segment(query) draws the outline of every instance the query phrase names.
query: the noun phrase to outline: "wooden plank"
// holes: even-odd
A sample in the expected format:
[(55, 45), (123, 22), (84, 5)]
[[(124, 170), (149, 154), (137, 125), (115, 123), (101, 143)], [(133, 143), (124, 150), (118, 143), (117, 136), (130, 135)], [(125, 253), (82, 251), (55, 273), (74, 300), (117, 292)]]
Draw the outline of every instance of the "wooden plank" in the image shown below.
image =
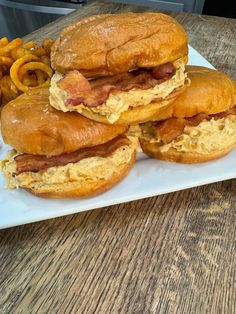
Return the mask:
[(115, 206), (11, 229), (0, 232), (1, 238), (1, 275), (0, 279), (1, 289), (1, 313), (209, 313), (233, 313), (236, 307), (235, 288), (236, 231), (235, 200), (236, 180), (232, 180), (207, 186)]

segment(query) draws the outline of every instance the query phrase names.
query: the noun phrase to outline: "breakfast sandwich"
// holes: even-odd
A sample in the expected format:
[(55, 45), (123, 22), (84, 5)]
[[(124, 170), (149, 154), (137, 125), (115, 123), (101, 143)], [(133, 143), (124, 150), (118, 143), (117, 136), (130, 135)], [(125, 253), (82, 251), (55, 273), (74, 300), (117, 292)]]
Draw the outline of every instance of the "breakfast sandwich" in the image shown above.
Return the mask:
[(51, 63), (55, 73), (52, 78), (50, 89), (50, 104), (57, 109), (65, 112), (70, 111), (75, 111), (89, 118), (100, 122), (114, 124), (135, 124), (151, 120), (154, 115), (158, 114), (159, 110), (168, 105), (182, 92), (189, 83), (185, 69), (188, 54), (187, 37), (186, 33), (180, 24), (173, 18), (164, 14), (148, 12), (142, 13), (107, 14), (87, 17), (68, 26), (62, 31), (52, 47), (51, 54)]
[(49, 105), (49, 88), (36, 88), (28, 94), (23, 94), (3, 107), (1, 118), (1, 129), (4, 142), (14, 148), (0, 164), (4, 175), (8, 181), (8, 188), (24, 188), (37, 195), (47, 197), (78, 197), (95, 195), (108, 189), (125, 177), (135, 162), (135, 150), (125, 134), (127, 128), (122, 126), (107, 125), (92, 121), (74, 112), (62, 113)]
[(140, 143), (144, 153), (157, 159), (176, 162), (189, 163), (202, 162), (218, 158), (227, 154), (230, 150), (236, 146), (236, 85), (228, 76), (221, 72), (208, 68), (197, 66), (187, 66), (188, 75), (191, 81), (191, 85), (167, 108), (162, 113), (158, 118), (163, 120), (141, 124), (141, 130)]

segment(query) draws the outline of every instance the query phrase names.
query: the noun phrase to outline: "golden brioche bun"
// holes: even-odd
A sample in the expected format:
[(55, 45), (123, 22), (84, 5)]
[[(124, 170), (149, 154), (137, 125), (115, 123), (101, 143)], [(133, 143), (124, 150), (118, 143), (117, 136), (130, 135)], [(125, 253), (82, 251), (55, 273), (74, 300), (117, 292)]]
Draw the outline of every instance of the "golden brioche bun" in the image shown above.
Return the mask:
[[(232, 114), (216, 120), (212, 119), (210, 121), (204, 120), (197, 126), (186, 126), (182, 134), (168, 144), (163, 144), (157, 135), (152, 134), (152, 130), (147, 124), (142, 126), (144, 132), (140, 137), (140, 143), (143, 150), (146, 154), (157, 159), (186, 163), (191, 163), (202, 162), (215, 159), (223, 156), (236, 146), (236, 116)], [(203, 67), (195, 66), (187, 66), (186, 69), (192, 84), (182, 93), (167, 107), (162, 110), (156, 120), (163, 120), (171, 118), (183, 118), (192, 117), (200, 113), (204, 113), (208, 115), (220, 113), (226, 111), (236, 105), (236, 84), (228, 76), (221, 72)]]
[(7, 104), (3, 109), (1, 115), (1, 129), (4, 142), (14, 147), (17, 151), (30, 154), (41, 155), (59, 155), (68, 152), (72, 152), (84, 147), (90, 147), (105, 143), (126, 131), (126, 126), (118, 126), (106, 125), (92, 121), (76, 113), (69, 112), (64, 113), (55, 109), (49, 105), (49, 92), (48, 88), (39, 88), (31, 91), (29, 94), (24, 94)]
[(234, 106), (236, 102), (236, 84), (229, 76), (219, 71), (204, 67), (198, 66), (186, 66), (186, 71), (191, 82), (190, 86), (182, 93), (167, 107), (158, 115), (156, 116), (156, 120), (164, 120), (172, 117), (181, 118), (191, 117), (201, 113), (210, 114), (214, 114), (222, 112)]
[(11, 188), (20, 187), (25, 189), (36, 195), (43, 197), (58, 198), (76, 198), (97, 195), (109, 189), (125, 177), (128, 173), (134, 164), (136, 154), (134, 148), (126, 145), (117, 149), (112, 155), (104, 158), (92, 157), (80, 161), (74, 164), (69, 164), (65, 166), (53, 167), (36, 173), (32, 172), (28, 172), (22, 173), (16, 176), (13, 175), (16, 168), (16, 163), (13, 158), (14, 156), (2, 162), (2, 170), (4, 175), (8, 181), (8, 187)]
[(236, 148), (236, 143), (233, 145), (228, 146), (227, 148), (207, 154), (201, 154), (194, 152), (180, 152), (173, 148), (171, 148), (167, 151), (163, 152), (161, 150), (161, 146), (157, 145), (156, 143), (152, 143), (142, 138), (140, 138), (140, 144), (144, 153), (153, 158), (160, 160), (173, 162), (186, 163), (197, 163), (206, 162), (212, 160), (217, 159), (224, 156), (230, 152), (235, 146)]
[(161, 13), (146, 12), (146, 13), (105, 14), (86, 17), (64, 28), (52, 47), (51, 56), (51, 61), (53, 69), (59, 72), (64, 73), (70, 70), (79, 70), (85, 77), (93, 77), (111, 75), (128, 71), (138, 67), (154, 67), (183, 57), (188, 54), (187, 39), (187, 35), (182, 26), (176, 20), (171, 17)]
[[(131, 107), (126, 111), (121, 114), (119, 119), (112, 124), (118, 126), (133, 125), (143, 123), (149, 121), (154, 121), (159, 114), (162, 114), (163, 110), (174, 101), (177, 96), (185, 89), (185, 86), (173, 92), (166, 99), (153, 101), (149, 105), (135, 107)], [(81, 112), (82, 115), (92, 120), (106, 124), (110, 124), (109, 120), (104, 116), (95, 113), (91, 111), (84, 108)]]

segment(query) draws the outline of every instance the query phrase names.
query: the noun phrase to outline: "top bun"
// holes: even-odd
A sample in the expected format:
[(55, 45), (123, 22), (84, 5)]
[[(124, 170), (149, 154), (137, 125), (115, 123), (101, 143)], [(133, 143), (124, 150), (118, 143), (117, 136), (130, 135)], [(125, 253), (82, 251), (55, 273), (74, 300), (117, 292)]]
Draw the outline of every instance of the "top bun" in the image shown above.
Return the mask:
[(236, 84), (230, 77), (223, 73), (209, 68), (198, 66), (186, 66), (186, 71), (191, 81), (190, 86), (185, 89), (172, 103), (161, 112), (157, 118), (157, 120), (163, 120), (173, 117), (180, 118), (191, 117), (200, 113), (204, 113), (210, 115), (219, 113), (228, 110), (236, 104)]
[(164, 14), (148, 12), (142, 13), (106, 14), (87, 17), (76, 22), (63, 29), (60, 35), (57, 39), (52, 47), (51, 56), (52, 67), (56, 70), (62, 73), (71, 70), (79, 70), (85, 77), (93, 77), (111, 75), (128, 71), (138, 67), (153, 67), (185, 57), (188, 53), (187, 40), (187, 36), (182, 26), (173, 18)]
[(90, 147), (102, 144), (125, 132), (127, 127), (123, 126), (105, 125), (88, 119), (76, 113), (69, 112), (64, 113), (53, 108), (49, 105), (49, 92), (48, 88), (36, 88), (28, 94), (23, 94), (3, 107), (1, 115), (1, 126), (3, 139), (5, 143), (11, 145), (18, 151), (24, 153), (40, 155), (59, 155), (63, 153), (72, 152), (84, 147)]

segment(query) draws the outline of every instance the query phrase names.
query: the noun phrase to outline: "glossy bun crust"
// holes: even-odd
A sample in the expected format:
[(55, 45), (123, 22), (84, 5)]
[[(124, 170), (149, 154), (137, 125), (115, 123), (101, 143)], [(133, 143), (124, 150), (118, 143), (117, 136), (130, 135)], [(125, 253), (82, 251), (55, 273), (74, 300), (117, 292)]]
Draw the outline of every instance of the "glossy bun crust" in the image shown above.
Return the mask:
[[(228, 76), (221, 72), (204, 67), (194, 66), (187, 66), (186, 70), (191, 81), (191, 85), (175, 99), (169, 107), (162, 111), (157, 120), (161, 120), (168, 119), (173, 117), (180, 118), (192, 117), (200, 113), (204, 113), (210, 115), (226, 111), (236, 105), (236, 84)], [(146, 138), (141, 136), (139, 140), (144, 153), (154, 158), (167, 161), (186, 163), (195, 163), (207, 161), (222, 157), (232, 150), (236, 145), (236, 140), (234, 144), (225, 145), (227, 138), (223, 141), (215, 137), (219, 144), (219, 148), (217, 150), (203, 154), (193, 151), (177, 151), (174, 147), (170, 147), (167, 151), (162, 149), (162, 145), (151, 141)], [(225, 136), (229, 137), (233, 135), (236, 129), (231, 129), (229, 133)], [(215, 133), (215, 129), (212, 129), (212, 137)], [(199, 133), (199, 137), (202, 137), (201, 133)]]
[(200, 113), (213, 114), (222, 112), (232, 107), (236, 104), (236, 84), (229, 76), (219, 71), (204, 67), (198, 66), (186, 66), (186, 71), (191, 81), (191, 85), (172, 102), (170, 106), (166, 107), (157, 118), (157, 120), (164, 120), (173, 117), (180, 118), (191, 117)]
[(160, 160), (173, 162), (184, 163), (198, 163), (205, 162), (223, 157), (224, 156), (230, 152), (234, 147), (235, 149), (235, 145), (230, 145), (229, 147), (207, 154), (201, 154), (194, 152), (180, 152), (173, 148), (170, 148), (168, 151), (164, 152), (161, 151), (161, 147), (155, 143), (151, 143), (148, 141), (144, 139), (140, 139), (140, 144), (144, 153), (153, 158)]
[[(177, 96), (183, 92), (187, 85), (185, 85), (177, 89), (164, 99), (162, 100), (158, 99), (153, 101), (147, 105), (135, 107), (131, 107), (126, 111), (121, 113), (120, 117), (113, 125), (117, 125), (115, 126), (122, 125), (135, 125), (143, 123), (150, 121), (155, 121), (159, 119), (163, 114), (165, 115), (168, 111), (169, 105), (174, 101)], [(90, 119), (106, 124), (110, 124), (108, 120), (104, 116), (94, 113), (91, 111), (82, 110), (81, 114)]]
[(85, 77), (93, 77), (109, 75), (125, 72), (138, 67), (153, 67), (182, 58), (188, 54), (187, 39), (186, 33), (181, 25), (173, 18), (164, 14), (148, 12), (146, 13), (133, 13), (97, 15), (84, 18), (70, 25), (63, 30), (52, 47), (51, 57), (52, 67), (56, 70), (62, 73), (74, 69), (79, 70)]
[(33, 90), (28, 94), (24, 94), (7, 104), (3, 109), (1, 115), (1, 129), (4, 142), (10, 145), (20, 152), (25, 153), (39, 155), (59, 155), (68, 152), (72, 152), (84, 147), (92, 147), (106, 142), (125, 132), (127, 128), (126, 126), (121, 126), (105, 125), (88, 119), (76, 113), (69, 112), (64, 113), (53, 108), (49, 105), (49, 92), (48, 88), (39, 88)]

